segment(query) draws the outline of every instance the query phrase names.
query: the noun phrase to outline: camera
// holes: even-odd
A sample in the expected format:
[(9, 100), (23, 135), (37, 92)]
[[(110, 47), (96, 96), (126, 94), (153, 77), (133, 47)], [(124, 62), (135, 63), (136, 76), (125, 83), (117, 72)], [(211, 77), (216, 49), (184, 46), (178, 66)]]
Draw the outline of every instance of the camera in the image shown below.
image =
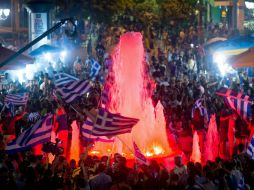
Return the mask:
[(44, 146), (42, 148), (43, 152), (48, 153), (52, 153), (54, 155), (59, 155), (63, 154), (64, 150), (64, 148), (62, 147), (60, 147), (57, 145), (62, 143), (60, 139), (56, 139), (56, 143), (48, 142), (42, 145)]

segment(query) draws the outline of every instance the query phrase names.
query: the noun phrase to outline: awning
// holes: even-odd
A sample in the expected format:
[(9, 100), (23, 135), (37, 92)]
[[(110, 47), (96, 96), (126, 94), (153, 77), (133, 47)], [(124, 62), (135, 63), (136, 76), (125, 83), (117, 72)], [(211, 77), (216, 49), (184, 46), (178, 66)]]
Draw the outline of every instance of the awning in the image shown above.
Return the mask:
[(247, 51), (241, 54), (234, 56), (232, 56), (228, 61), (227, 59), (228, 64), (232, 66), (234, 68), (252, 67), (254, 67), (254, 48), (252, 48)]
[(41, 46), (29, 53), (29, 55), (30, 55), (34, 57), (40, 56), (46, 53), (61, 53), (59, 52), (63, 51), (63, 49), (58, 47), (56, 47), (49, 45), (44, 44), (44, 45)]
[[(16, 70), (25, 68), (26, 64), (32, 64), (34, 61), (34, 59), (29, 56), (23, 55), (19, 55), (19, 56), (2, 67), (1, 66), (0, 70)], [(12, 55), (16, 53), (16, 52), (1, 46), (0, 47), (0, 64)]]
[(254, 37), (250, 35), (246, 35), (248, 36), (240, 36), (232, 38), (217, 44), (217, 45), (210, 48), (212, 53), (219, 53), (227, 55), (235, 55), (240, 54), (246, 51), (250, 48), (254, 47)]

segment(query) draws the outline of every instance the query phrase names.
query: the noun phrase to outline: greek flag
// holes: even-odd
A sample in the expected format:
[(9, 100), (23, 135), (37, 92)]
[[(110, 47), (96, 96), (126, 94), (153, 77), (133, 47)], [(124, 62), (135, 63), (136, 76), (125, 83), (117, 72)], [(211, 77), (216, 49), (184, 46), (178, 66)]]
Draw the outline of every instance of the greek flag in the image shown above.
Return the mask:
[(32, 123), (33, 123), (37, 122), (40, 118), (40, 114), (37, 112), (31, 112), (28, 116), (28, 121)]
[(52, 114), (51, 114), (42, 118), (41, 120), (37, 121), (35, 125), (26, 130), (15, 140), (6, 145), (6, 149), (5, 149), (7, 153), (12, 154), (14, 153), (23, 151), (32, 147), (36, 145), (45, 143), (50, 141), (52, 128), (52, 121), (53, 117)]
[(252, 159), (254, 160), (254, 134), (250, 142), (250, 143), (247, 148), (247, 153), (251, 158)]
[(54, 75), (55, 82), (55, 86), (57, 87), (61, 87), (65, 85), (67, 83), (68, 83), (79, 80), (79, 79), (75, 77), (65, 73), (58, 73)]
[(134, 151), (134, 155), (137, 160), (138, 161), (143, 164), (147, 164), (147, 159), (146, 158), (142, 153), (134, 141), (133, 143)]
[(106, 90), (105, 88), (102, 92), (101, 97), (101, 105), (103, 105), (103, 106), (107, 105), (109, 101), (109, 96), (108, 98), (109, 95), (107, 91)]
[(90, 82), (86, 80), (79, 80), (77, 81), (72, 81), (68, 83), (64, 84), (64, 86), (57, 87), (56, 90), (57, 94), (67, 103), (70, 103), (79, 97), (83, 96), (85, 94), (90, 90), (92, 86)]
[(226, 103), (229, 107), (237, 112), (239, 116), (241, 116), (246, 122), (251, 117), (252, 111), (251, 107), (253, 104), (252, 98), (246, 95), (244, 95), (240, 92), (235, 92), (230, 89), (224, 88), (223, 87), (220, 91), (216, 92), (217, 95), (222, 96), (223, 96)]
[(90, 79), (95, 80), (101, 69), (101, 65), (95, 60), (94, 59), (90, 59), (91, 68), (90, 73), (89, 75)]
[(137, 124), (139, 120), (138, 119), (121, 116), (120, 114), (115, 114), (111, 113), (105, 109), (101, 108), (98, 111), (95, 124), (94, 122), (93, 125), (93, 127), (91, 133), (91, 135), (98, 136), (105, 136), (110, 137), (118, 135), (127, 133), (131, 133), (132, 127), (133, 127)]
[(92, 136), (93, 130), (93, 123), (88, 117), (87, 119), (84, 123), (81, 130), (82, 136), (87, 141), (92, 141), (109, 142), (114, 142), (114, 136), (113, 138), (109, 138), (105, 136), (100, 136), (100, 137), (93, 135)]
[(237, 190), (245, 190), (246, 188), (245, 187), (245, 183), (243, 175), (240, 179), (239, 183), (237, 185)]
[(15, 112), (15, 108), (14, 104), (10, 102), (6, 102), (5, 105), (5, 106), (9, 111), (10, 112), (12, 117), (14, 117), (16, 115)]
[(28, 94), (26, 93), (22, 93), (18, 94), (10, 94), (6, 95), (5, 99), (5, 103), (12, 103), (13, 105), (17, 105), (21, 106), (22, 105), (26, 105), (28, 100)]
[(207, 110), (203, 105), (202, 101), (204, 100), (202, 99), (198, 99), (193, 106), (191, 114), (192, 118), (194, 117), (194, 113), (197, 108), (200, 112), (201, 116), (207, 117), (206, 118), (208, 122), (209, 120), (209, 118)]

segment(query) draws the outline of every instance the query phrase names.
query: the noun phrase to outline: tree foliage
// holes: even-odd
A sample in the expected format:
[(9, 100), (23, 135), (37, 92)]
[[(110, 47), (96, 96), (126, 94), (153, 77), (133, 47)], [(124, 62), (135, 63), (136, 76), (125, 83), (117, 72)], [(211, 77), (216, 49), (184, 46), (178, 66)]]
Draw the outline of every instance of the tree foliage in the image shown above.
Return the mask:
[(114, 17), (125, 12), (125, 10), (130, 9), (132, 8), (134, 4), (132, 0), (87, 0), (85, 1), (84, 2), (84, 11), (85, 15), (91, 17), (91, 19), (95, 21), (96, 22), (106, 22), (110, 21)]
[(190, 18), (190, 16), (194, 14), (195, 9), (196, 5), (196, 1), (194, 0), (160, 0), (161, 16), (161, 17), (163, 20), (167, 20), (172, 19), (170, 20), (181, 19), (186, 19)]
[[(58, 11), (57, 17), (61, 18), (65, 17), (84, 18), (90, 17), (93, 22), (104, 23), (111, 23), (113, 19), (120, 15), (128, 14), (128, 16), (133, 16), (137, 20), (141, 22), (145, 25), (153, 24), (159, 21), (164, 22), (171, 20), (185, 19), (189, 19), (194, 13), (196, 5), (197, 0), (39, 0), (42, 1), (47, 1), (51, 2), (55, 4)], [(36, 0), (27, 0), (30, 1), (38, 1)]]
[(159, 19), (159, 12), (160, 8), (159, 5), (156, 0), (144, 0), (143, 2), (139, 1), (140, 2), (136, 2), (136, 4), (132, 11), (133, 15), (140, 21), (144, 24), (145, 24), (149, 25), (154, 23), (158, 21)]

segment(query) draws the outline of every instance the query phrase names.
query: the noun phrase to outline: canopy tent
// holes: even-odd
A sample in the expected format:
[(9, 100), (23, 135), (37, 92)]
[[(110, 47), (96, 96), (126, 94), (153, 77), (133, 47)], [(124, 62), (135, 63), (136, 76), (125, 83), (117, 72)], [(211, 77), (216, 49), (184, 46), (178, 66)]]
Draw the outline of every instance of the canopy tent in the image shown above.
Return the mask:
[[(22, 69), (26, 67), (26, 64), (32, 64), (34, 61), (34, 59), (29, 56), (23, 55), (21, 54), (15, 59), (11, 61), (7, 64), (0, 68), (0, 70), (15, 70)], [(4, 47), (0, 46), (0, 63), (4, 61), (9, 57), (15, 53), (17, 53), (16, 52)]]
[(227, 55), (237, 55), (242, 53), (246, 51), (250, 48), (254, 47), (254, 36), (248, 35), (244, 36), (240, 36), (233, 38), (227, 40), (220, 43), (219, 43), (211, 48), (213, 54), (214, 53), (216, 52), (221, 53)]
[(254, 48), (250, 48), (249, 50), (245, 52), (238, 55), (233, 56), (229, 59), (227, 60), (228, 64), (229, 64), (234, 68), (252, 67), (254, 67)]
[(32, 57), (37, 57), (42, 55), (46, 53), (61, 53), (59, 52), (63, 51), (63, 49), (58, 47), (56, 47), (49, 45), (44, 44), (44, 45), (41, 46), (29, 53), (29, 55), (34, 56)]

